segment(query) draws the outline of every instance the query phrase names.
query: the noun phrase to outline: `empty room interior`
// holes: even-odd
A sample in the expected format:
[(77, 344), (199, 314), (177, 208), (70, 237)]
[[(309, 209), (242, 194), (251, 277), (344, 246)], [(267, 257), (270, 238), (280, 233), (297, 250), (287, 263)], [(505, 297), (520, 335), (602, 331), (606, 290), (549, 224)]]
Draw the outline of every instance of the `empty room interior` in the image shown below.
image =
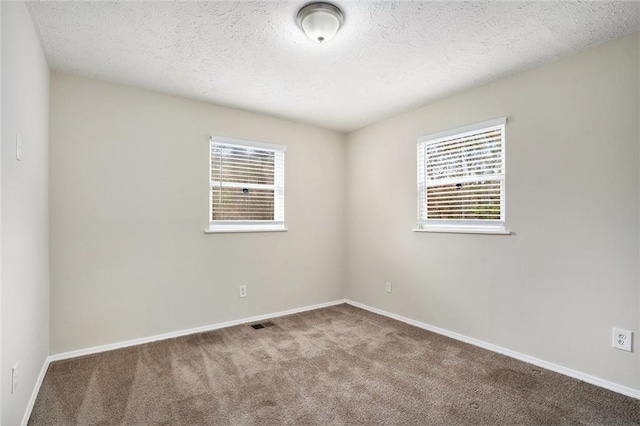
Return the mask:
[(157, 2), (19, 1), (1, 2), (0, 321), (0, 421), (1, 425), (176, 424), (184, 425), (555, 424), (640, 424), (640, 2), (520, 1), (490, 2), (269, 0), (265, 1)]

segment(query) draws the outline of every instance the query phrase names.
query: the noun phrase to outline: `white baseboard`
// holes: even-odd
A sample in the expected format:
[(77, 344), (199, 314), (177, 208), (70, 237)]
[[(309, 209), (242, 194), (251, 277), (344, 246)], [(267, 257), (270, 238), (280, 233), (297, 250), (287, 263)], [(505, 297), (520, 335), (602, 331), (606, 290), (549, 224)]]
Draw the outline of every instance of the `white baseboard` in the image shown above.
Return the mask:
[(193, 334), (210, 331), (233, 326), (260, 321), (303, 312), (346, 303), (346, 300), (343, 299), (334, 301), (278, 312), (261, 315), (237, 320), (214, 324), (183, 330), (172, 332), (115, 343), (56, 354), (49, 357), (50, 362), (73, 358), (137, 345)]
[(381, 315), (451, 338), (523, 361), (588, 383), (634, 398), (640, 399), (640, 390), (631, 388), (593, 376), (559, 365), (540, 359), (473, 338), (414, 320), (379, 309), (368, 306), (361, 303), (346, 299), (345, 302), (350, 305)]
[(48, 356), (45, 361), (33, 391), (23, 418), (22, 424), (26, 425), (29, 419), (48, 367), (51, 362), (123, 348), (177, 337), (260, 321), (346, 303), (353, 306), (409, 324), (442, 335), (526, 362), (621, 394), (640, 400), (640, 391), (549, 362), (486, 342), (424, 323), (369, 306), (347, 299), (333, 301), (279, 312), (278, 312), (178, 331), (79, 350), (62, 353)]
[(22, 420), (21, 425), (26, 426), (28, 422), (35, 404), (36, 400), (51, 360), (50, 361), (50, 357), (47, 357), (44, 362), (41, 370), (36, 382), (27, 406)]
[(48, 367), (51, 362), (73, 358), (142, 344), (162, 340), (224, 328), (237, 325), (262, 321), (274, 318), (303, 312), (346, 303), (346, 300), (343, 299), (334, 301), (278, 312), (231, 321), (204, 326), (173, 332), (115, 343), (79, 350), (62, 353), (48, 356), (45, 361), (34, 388), (23, 417), (22, 424), (26, 426), (31, 415)]

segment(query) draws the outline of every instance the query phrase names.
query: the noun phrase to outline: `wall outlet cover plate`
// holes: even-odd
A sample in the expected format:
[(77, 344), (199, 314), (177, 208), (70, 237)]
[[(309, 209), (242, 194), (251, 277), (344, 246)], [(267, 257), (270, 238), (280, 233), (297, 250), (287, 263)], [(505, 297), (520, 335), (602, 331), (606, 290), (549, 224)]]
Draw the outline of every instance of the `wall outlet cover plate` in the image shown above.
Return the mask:
[(613, 330), (613, 347), (619, 349), (631, 352), (632, 350), (632, 344), (633, 332), (631, 331), (615, 328)]

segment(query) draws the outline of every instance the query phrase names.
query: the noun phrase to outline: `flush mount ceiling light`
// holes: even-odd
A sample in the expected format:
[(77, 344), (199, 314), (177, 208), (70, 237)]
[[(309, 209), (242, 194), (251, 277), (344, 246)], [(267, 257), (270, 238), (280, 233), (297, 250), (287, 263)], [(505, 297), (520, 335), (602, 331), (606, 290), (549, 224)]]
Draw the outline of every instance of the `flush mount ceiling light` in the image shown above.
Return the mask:
[(299, 26), (311, 40), (321, 43), (325, 42), (333, 38), (344, 22), (344, 16), (342, 10), (333, 4), (322, 2), (318, 2), (309, 4), (300, 9), (296, 19)]

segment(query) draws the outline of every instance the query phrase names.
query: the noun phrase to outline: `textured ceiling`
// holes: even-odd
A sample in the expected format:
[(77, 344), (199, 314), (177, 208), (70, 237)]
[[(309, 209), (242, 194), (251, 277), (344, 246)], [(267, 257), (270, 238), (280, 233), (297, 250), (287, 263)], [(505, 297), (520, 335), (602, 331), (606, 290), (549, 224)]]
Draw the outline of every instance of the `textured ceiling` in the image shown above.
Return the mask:
[(142, 87), (163, 92), (287, 118), (341, 131), (350, 131), (458, 91), (538, 65), (640, 30), (640, 2), (436, 2), (414, 1), (340, 1), (333, 2), (345, 11), (345, 24), (332, 41), (321, 45), (306, 38), (296, 25), (295, 16), (304, 1), (170, 2), (31, 2), (29, 7), (41, 37), (50, 67), (54, 70)]

